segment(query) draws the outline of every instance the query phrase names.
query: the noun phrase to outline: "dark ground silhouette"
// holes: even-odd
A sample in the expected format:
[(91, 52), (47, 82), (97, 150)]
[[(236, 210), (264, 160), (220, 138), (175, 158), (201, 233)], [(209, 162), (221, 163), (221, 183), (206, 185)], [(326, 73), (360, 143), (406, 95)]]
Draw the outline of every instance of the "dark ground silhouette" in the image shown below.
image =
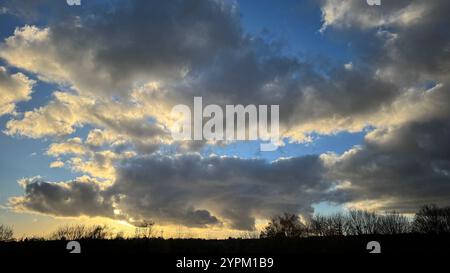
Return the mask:
[[(375, 235), (341, 236), (271, 239), (239, 239), (217, 240), (185, 239), (152, 239), (94, 240), (90, 239), (77, 241), (81, 244), (82, 253), (88, 254), (105, 253), (144, 253), (175, 254), (206, 254), (210, 255), (229, 254), (267, 254), (326, 253), (345, 253), (364, 254), (370, 252), (366, 248), (367, 242), (376, 241), (381, 244), (381, 253), (392, 254), (420, 253), (435, 254), (450, 254), (450, 235), (446, 234), (437, 235), (421, 234), (399, 234), (397, 235)], [(21, 253), (70, 253), (66, 248), (68, 241), (59, 240), (57, 241), (38, 241), (0, 242), (0, 253), (4, 254)]]

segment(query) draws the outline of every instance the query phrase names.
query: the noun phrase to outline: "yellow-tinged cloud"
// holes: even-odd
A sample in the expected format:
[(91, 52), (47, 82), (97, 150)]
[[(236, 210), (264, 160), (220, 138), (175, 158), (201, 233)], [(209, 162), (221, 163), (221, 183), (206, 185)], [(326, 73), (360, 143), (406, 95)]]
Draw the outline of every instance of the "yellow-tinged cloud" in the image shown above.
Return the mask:
[(5, 67), (0, 66), (0, 116), (7, 114), (14, 114), (15, 112), (16, 102), (27, 101), (31, 99), (32, 88), (35, 82), (23, 74), (22, 73), (18, 73), (10, 75), (7, 71)]
[(60, 168), (64, 167), (65, 164), (63, 164), (65, 163), (59, 160), (56, 161), (52, 162), (51, 162), (49, 166), (51, 168)]

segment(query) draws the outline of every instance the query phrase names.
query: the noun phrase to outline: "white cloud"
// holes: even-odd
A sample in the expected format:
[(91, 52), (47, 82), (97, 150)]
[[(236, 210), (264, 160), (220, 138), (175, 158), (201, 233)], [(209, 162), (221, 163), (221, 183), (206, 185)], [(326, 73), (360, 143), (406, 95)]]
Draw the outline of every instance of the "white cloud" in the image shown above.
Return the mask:
[(353, 63), (351, 62), (344, 64), (344, 68), (347, 70), (352, 70), (353, 68)]

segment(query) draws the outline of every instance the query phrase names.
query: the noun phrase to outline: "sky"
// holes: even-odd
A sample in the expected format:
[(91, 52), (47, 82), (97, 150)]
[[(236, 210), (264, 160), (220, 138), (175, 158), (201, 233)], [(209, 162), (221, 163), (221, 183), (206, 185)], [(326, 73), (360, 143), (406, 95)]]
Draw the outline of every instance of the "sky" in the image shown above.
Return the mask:
[[(221, 237), (259, 229), (270, 217), (284, 212), (293, 213), (306, 217), (354, 209), (411, 213), (424, 204), (450, 205), (450, 96), (448, 87), (450, 67), (450, 2), (443, 0), (384, 0), (380, 6), (370, 6), (362, 0), (229, 1), (225, 0), (175, 1), (81, 1), (81, 5), (70, 6), (64, 0), (0, 1), (0, 224), (13, 225), (17, 236), (44, 236), (60, 225), (82, 223), (105, 223), (119, 230), (130, 230), (151, 219), (168, 236), (184, 233), (198, 237)], [(176, 122), (170, 113), (174, 104), (192, 105), (194, 97), (203, 97), (203, 105), (279, 105), (280, 141), (275, 151), (260, 151), (262, 140), (216, 141), (182, 141), (172, 138), (171, 129)]]

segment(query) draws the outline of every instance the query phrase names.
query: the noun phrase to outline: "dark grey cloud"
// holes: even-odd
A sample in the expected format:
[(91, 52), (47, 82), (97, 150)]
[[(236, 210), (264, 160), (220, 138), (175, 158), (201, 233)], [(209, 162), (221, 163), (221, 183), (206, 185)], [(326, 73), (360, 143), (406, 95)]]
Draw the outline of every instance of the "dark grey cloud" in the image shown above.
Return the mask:
[(25, 191), (24, 196), (20, 197), (15, 197), (10, 200), (10, 205), (19, 210), (31, 211), (56, 216), (76, 217), (84, 215), (89, 216), (98, 216), (113, 217), (113, 200), (104, 196), (101, 183), (88, 178), (82, 178), (66, 183), (62, 182), (58, 183), (45, 182), (42, 178), (38, 178), (23, 179), (21, 183)]
[[(222, 224), (239, 229), (253, 229), (256, 218), (264, 218), (283, 212), (289, 212), (307, 215), (313, 212), (312, 204), (324, 201), (331, 201), (340, 204), (374, 201), (377, 209), (411, 212), (427, 202), (448, 206), (450, 198), (450, 120), (446, 118), (435, 118), (431, 120), (410, 122), (397, 128), (377, 129), (369, 134), (364, 145), (338, 157), (330, 165), (317, 156), (309, 156), (279, 160), (271, 163), (257, 159), (243, 159), (228, 157), (202, 157), (196, 154), (171, 156), (155, 155), (128, 159), (121, 162), (115, 183), (101, 189), (99, 183), (94, 181), (59, 183), (50, 183), (35, 179), (25, 183), (25, 195), (12, 200), (13, 207), (59, 216), (75, 216), (80, 215), (103, 216), (137, 220), (151, 219), (163, 224), (179, 224), (189, 226), (202, 226)], [(350, 186), (333, 188), (345, 181), (350, 181)], [(120, 209), (120, 214), (112, 215), (113, 209)]]
[(425, 4), (421, 1), (415, 1), (415, 3), (426, 5), (426, 11), (417, 23), (403, 27), (398, 30), (398, 36), (388, 48), (394, 54), (389, 54), (390, 56), (387, 61), (396, 65), (399, 71), (404, 70), (403, 73), (412, 73), (410, 78), (419, 77), (423, 80), (429, 79), (436, 80), (449, 79), (450, 63), (450, 38), (448, 31), (450, 24), (450, 18), (447, 16), (450, 11), (450, 2), (441, 0), (439, 1), (429, 1)]
[[(224, 225), (238, 229), (253, 229), (256, 217), (270, 217), (275, 214), (283, 212), (301, 213), (307, 215), (313, 212), (311, 204), (323, 201), (331, 184), (322, 178), (324, 168), (320, 159), (316, 156), (308, 156), (297, 158), (285, 159), (270, 163), (263, 160), (225, 157), (202, 157), (196, 154), (173, 156), (150, 156), (125, 160), (119, 168), (115, 184), (101, 188), (99, 182), (92, 181), (57, 183), (51, 183), (36, 179), (28, 181), (24, 184), (25, 196), (13, 198), (10, 203), (14, 208), (60, 216), (73, 216), (84, 215), (114, 217), (128, 220), (132, 217), (136, 221), (151, 219), (161, 224), (179, 224), (189, 226)], [(113, 215), (114, 208), (120, 210), (120, 214)]]
[(433, 203), (440, 205), (450, 205), (450, 118), (430, 120), (423, 122), (413, 122), (394, 129), (375, 131), (367, 140), (363, 147), (345, 155), (330, 169), (331, 176), (336, 180), (350, 181), (353, 187), (343, 190), (340, 196), (346, 199), (340, 201), (350, 201), (355, 202), (369, 200), (378, 201), (378, 209), (395, 210), (412, 213), (421, 205)]
[(340, 0), (324, 0), (322, 8), (325, 25), (342, 35), (343, 39), (350, 41), (350, 47), (357, 57), (364, 63), (382, 70), (386, 68), (388, 74), (399, 86), (403, 86), (422, 81), (448, 79), (450, 56), (449, 48), (450, 40), (447, 29), (450, 24), (450, 20), (447, 15), (450, 11), (450, 2), (443, 0), (430, 1), (414, 0), (386, 1), (380, 7), (369, 7), (364, 1), (348, 0), (344, 6)]
[[(113, 95), (128, 93), (136, 82), (157, 79), (181, 79), (180, 71), (185, 68), (197, 67), (209, 61), (223, 50), (239, 46), (241, 32), (231, 5), (217, 1), (139, 1), (113, 1), (115, 7), (110, 9), (108, 3), (101, 4), (97, 1), (84, 3), (79, 7), (58, 4), (54, 7), (53, 2), (45, 1), (33, 4), (26, 2), (15, 1), (12, 5), (21, 10), (31, 10), (43, 17), (49, 13), (55, 17), (48, 22), (49, 32), (47, 39), (48, 47), (43, 50), (52, 57), (48, 62), (58, 62), (69, 77), (60, 79), (76, 85), (83, 92)], [(51, 11), (56, 8), (60, 13)], [(47, 10), (47, 6), (54, 9)]]
[[(227, 157), (204, 157), (194, 154), (172, 156), (154, 155), (123, 160), (117, 168), (118, 172), (115, 183), (101, 189), (99, 183), (94, 181), (82, 182), (50, 183), (35, 179), (25, 183), (25, 195), (14, 199), (11, 203), (13, 207), (59, 216), (89, 215), (141, 220), (152, 219), (161, 224), (179, 224), (189, 226), (225, 225), (239, 229), (253, 229), (256, 218), (265, 218), (283, 212), (289, 212), (307, 215), (313, 212), (311, 204), (327, 201), (343, 204), (373, 201), (377, 209), (412, 212), (423, 204), (434, 203), (441, 205), (449, 205), (450, 195), (450, 120), (446, 118), (433, 118), (432, 120), (414, 121), (396, 128), (378, 129), (368, 134), (364, 145), (338, 157), (330, 165), (317, 156), (309, 156), (279, 160), (271, 163), (257, 159), (243, 159)], [(348, 180), (352, 185), (344, 187), (334, 187)], [(120, 209), (120, 214), (112, 215), (113, 209)]]
[[(336, 15), (329, 20), (325, 17), (325, 24), (352, 39), (352, 47), (358, 54), (360, 62), (368, 64), (378, 70), (378, 75), (397, 86), (404, 95), (421, 86), (438, 83), (440, 88), (424, 91), (413, 99), (396, 102), (409, 110), (407, 114), (409, 118), (396, 125), (380, 124), (379, 128), (366, 136), (366, 141), (362, 147), (346, 154), (331, 168), (332, 178), (344, 181), (351, 181), (353, 188), (343, 191), (339, 197), (344, 201), (361, 202), (367, 200), (375, 200), (382, 209), (395, 209), (412, 213), (418, 206), (428, 203), (436, 203), (442, 205), (448, 205), (450, 191), (449, 162), (449, 110), (450, 92), (448, 87), (450, 67), (449, 35), (447, 30), (450, 25), (450, 19), (447, 15), (450, 11), (449, 1), (385, 1), (380, 8), (368, 8), (363, 1), (349, 1), (347, 6), (338, 1), (330, 0), (324, 2), (323, 12)], [(425, 115), (420, 107), (411, 107), (415, 105), (426, 105)], [(396, 111), (392, 116), (393, 120), (402, 115)], [(333, 7), (345, 13), (333, 13)]]
[(287, 211), (299, 213), (308, 213), (312, 211), (311, 204), (321, 199), (324, 192), (331, 185), (320, 178), (323, 167), (320, 160), (315, 156), (287, 159), (269, 163), (263, 160), (222, 157), (211, 157), (203, 158), (195, 154), (170, 157), (164, 156), (153, 156), (134, 159), (123, 162), (122, 166), (118, 168), (119, 172), (116, 182), (110, 191), (127, 194), (121, 201), (121, 208), (126, 212), (132, 213), (146, 217), (159, 217), (163, 219), (179, 218), (172, 221), (180, 221), (178, 212), (191, 207), (200, 210), (208, 208), (223, 221), (238, 229), (253, 229), (254, 220), (256, 216), (268, 217), (276, 213)]
[[(57, 62), (70, 75), (68, 80), (76, 84), (82, 91), (110, 96), (117, 93), (123, 95), (129, 93), (132, 86), (150, 80), (161, 80), (167, 88), (164, 100), (173, 104), (192, 102), (192, 96), (202, 95), (206, 103), (226, 104), (280, 104), (282, 123), (288, 127), (300, 126), (306, 123), (335, 117), (352, 122), (374, 114), (397, 98), (408, 87), (426, 80), (438, 80), (448, 74), (448, 41), (445, 28), (449, 23), (446, 14), (450, 5), (445, 1), (390, 1), (377, 8), (370, 7), (363, 1), (350, 1), (344, 6), (338, 0), (321, 1), (324, 14), (333, 7), (343, 12), (335, 15), (328, 23), (348, 39), (356, 52), (355, 69), (348, 71), (341, 66), (328, 68), (326, 72), (317, 70), (317, 63), (301, 61), (296, 57), (283, 55), (279, 42), (270, 43), (261, 37), (246, 35), (241, 28), (237, 5), (217, 1), (172, 1), (163, 3), (156, 1), (114, 1), (103, 6), (96, 1), (85, 3), (74, 12), (74, 8), (56, 5), (63, 18), (49, 22), (48, 47), (38, 49), (51, 52), (51, 61)], [(430, 72), (417, 80), (417, 75), (405, 75), (417, 70)], [(389, 70), (384, 71), (387, 75), (376, 77), (377, 71), (396, 68), (392, 76)], [(35, 10), (51, 5), (44, 0)], [(388, 33), (398, 38), (386, 43)], [(364, 26), (370, 27), (369, 31), (359, 29)], [(345, 36), (347, 31), (351, 31), (351, 36)], [(24, 7), (31, 5), (25, 1)]]

